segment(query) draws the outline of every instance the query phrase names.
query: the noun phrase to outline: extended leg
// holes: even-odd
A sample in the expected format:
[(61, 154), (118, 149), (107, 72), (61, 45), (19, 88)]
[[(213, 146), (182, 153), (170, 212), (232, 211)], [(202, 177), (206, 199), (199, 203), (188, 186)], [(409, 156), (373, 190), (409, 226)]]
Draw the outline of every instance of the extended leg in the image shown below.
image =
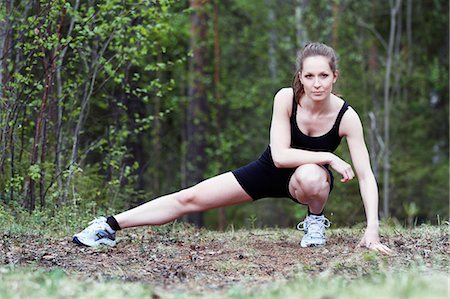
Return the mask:
[[(249, 201), (253, 199), (244, 191), (231, 172), (229, 172), (204, 181), (194, 186), (178, 192), (157, 198), (144, 204), (110, 218), (116, 220), (120, 228), (124, 228), (147, 225), (158, 225), (166, 223), (176, 219), (188, 213), (202, 211), (209, 209), (231, 205)], [(112, 226), (108, 224), (108, 219), (103, 216), (92, 221), (89, 226), (79, 233), (73, 236), (73, 242), (80, 245), (93, 246), (98, 246), (102, 244), (113, 246), (116, 244), (114, 225)]]
[(188, 213), (203, 211), (210, 209), (232, 205), (244, 202), (252, 201), (252, 199), (243, 189), (231, 172), (227, 172), (218, 176), (203, 181), (196, 185), (178, 192), (167, 195), (157, 198), (137, 207), (114, 216), (121, 228), (148, 225), (158, 225), (170, 222)]

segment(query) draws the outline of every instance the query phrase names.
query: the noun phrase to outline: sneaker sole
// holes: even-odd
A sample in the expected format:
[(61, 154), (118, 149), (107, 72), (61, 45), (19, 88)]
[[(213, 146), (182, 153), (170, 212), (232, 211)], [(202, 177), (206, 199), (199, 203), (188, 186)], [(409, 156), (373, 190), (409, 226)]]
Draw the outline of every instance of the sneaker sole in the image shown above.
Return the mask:
[(80, 240), (77, 236), (74, 236), (72, 240), (72, 242), (76, 244), (81, 246), (92, 247), (97, 247), (103, 245), (113, 247), (116, 245), (116, 241), (102, 239), (98, 241), (90, 243), (91, 242), (84, 242)]
[(72, 242), (80, 246), (86, 246), (86, 247), (88, 246), (79, 241), (78, 237), (73, 237)]
[(306, 244), (301, 242), (300, 245), (302, 248), (313, 247), (323, 247), (327, 244), (326, 243), (320, 244), (322, 243), (314, 243)]

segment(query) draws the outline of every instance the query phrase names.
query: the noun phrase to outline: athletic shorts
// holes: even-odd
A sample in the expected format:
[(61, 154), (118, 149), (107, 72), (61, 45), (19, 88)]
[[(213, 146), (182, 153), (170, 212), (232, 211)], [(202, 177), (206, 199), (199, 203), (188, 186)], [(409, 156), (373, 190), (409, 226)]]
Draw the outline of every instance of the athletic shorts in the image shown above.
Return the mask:
[[(269, 146), (259, 159), (248, 164), (233, 171), (232, 172), (243, 189), (255, 200), (268, 197), (277, 198), (286, 197), (284, 198), (289, 198), (298, 203), (297, 199), (292, 196), (289, 191), (289, 182), (296, 168), (277, 168), (274, 164), (271, 154), (270, 146)], [(334, 179), (328, 165), (324, 165), (330, 176), (330, 193), (333, 187)]]

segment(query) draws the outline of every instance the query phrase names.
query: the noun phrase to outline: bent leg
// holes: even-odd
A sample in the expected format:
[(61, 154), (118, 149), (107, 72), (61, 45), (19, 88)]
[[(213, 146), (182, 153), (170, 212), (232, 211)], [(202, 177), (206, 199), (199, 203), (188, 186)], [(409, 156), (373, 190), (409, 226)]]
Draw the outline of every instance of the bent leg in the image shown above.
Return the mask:
[(148, 225), (158, 225), (167, 223), (189, 213), (203, 211), (210, 209), (232, 205), (240, 203), (252, 201), (252, 199), (244, 190), (231, 172), (228, 172), (206, 180), (194, 186), (174, 193), (157, 198), (139, 206), (114, 216), (121, 228), (125, 228)]
[(328, 199), (330, 190), (330, 179), (328, 171), (322, 166), (314, 164), (306, 164), (298, 167), (292, 176), (289, 183), (289, 191), (297, 200), (299, 202), (308, 206), (310, 212), (317, 214), (321, 213)]

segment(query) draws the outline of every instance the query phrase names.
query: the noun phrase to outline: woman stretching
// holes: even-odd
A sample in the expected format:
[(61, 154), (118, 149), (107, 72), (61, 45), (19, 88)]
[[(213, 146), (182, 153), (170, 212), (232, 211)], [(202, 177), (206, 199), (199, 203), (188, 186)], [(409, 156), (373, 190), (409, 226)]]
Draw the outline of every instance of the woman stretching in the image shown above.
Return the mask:
[(333, 175), (330, 168), (337, 172), (341, 177), (340, 182), (345, 183), (353, 179), (355, 175), (352, 166), (333, 153), (340, 144), (342, 137), (346, 137), (354, 168), (358, 179), (367, 221), (367, 227), (359, 245), (385, 253), (392, 253), (389, 248), (380, 243), (378, 215), (378, 188), (370, 163), (368, 151), (364, 141), (362, 124), (358, 115), (346, 102), (332, 93), (332, 88), (338, 77), (337, 60), (335, 52), (331, 47), (320, 43), (309, 43), (300, 53), (298, 59), (299, 67), (294, 76), (292, 88), (283, 88), (275, 94), (270, 132), (270, 144), (258, 160), (235, 170), (208, 179), (186, 189), (157, 198), (137, 207), (113, 216), (96, 218), (83, 231), (73, 236), (73, 242), (80, 245), (95, 246), (102, 244), (115, 246), (115, 231), (126, 228), (148, 225), (161, 225), (172, 221), (186, 214), (260, 199), (266, 197), (286, 197), (308, 207), (308, 215), (297, 227), (305, 231), (300, 243), (302, 247), (326, 245), (325, 228), (331, 224), (323, 214), (323, 210), (333, 186)]

